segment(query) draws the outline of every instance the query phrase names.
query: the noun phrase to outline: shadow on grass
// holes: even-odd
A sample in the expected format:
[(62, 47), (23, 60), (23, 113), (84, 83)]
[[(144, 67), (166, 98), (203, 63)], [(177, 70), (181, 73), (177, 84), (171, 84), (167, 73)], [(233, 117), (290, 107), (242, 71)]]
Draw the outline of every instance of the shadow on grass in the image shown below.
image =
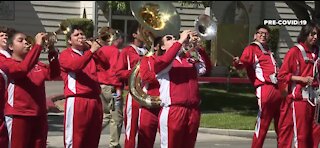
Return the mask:
[(227, 85), (215, 84), (202, 84), (200, 87), (200, 93), (201, 101), (202, 101), (200, 106), (203, 113), (216, 112), (238, 112), (244, 115), (252, 116), (256, 116), (258, 107), (256, 98), (254, 94), (254, 88), (250, 85), (246, 84), (236, 85), (230, 85), (227, 89)]

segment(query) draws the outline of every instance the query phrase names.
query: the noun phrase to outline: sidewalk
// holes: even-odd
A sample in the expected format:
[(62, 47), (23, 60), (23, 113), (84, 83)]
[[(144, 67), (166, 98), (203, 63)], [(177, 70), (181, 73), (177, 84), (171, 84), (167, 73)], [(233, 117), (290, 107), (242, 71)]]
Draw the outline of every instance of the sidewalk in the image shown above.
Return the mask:
[[(221, 135), (232, 136), (243, 137), (248, 138), (252, 138), (254, 131), (255, 130), (241, 130), (229, 129), (225, 129), (209, 128), (202, 128), (200, 127), (198, 131), (200, 133), (205, 133)], [(275, 139), (277, 138), (275, 131), (268, 131), (266, 138)]]

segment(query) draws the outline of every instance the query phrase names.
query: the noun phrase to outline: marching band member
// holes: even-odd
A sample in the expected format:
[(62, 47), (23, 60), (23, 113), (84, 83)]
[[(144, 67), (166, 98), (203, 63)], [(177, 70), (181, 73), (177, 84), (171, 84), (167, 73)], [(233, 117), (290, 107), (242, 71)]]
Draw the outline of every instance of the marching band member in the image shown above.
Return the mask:
[[(132, 34), (128, 36), (128, 40), (132, 43), (128, 46), (122, 49), (120, 53), (119, 58), (117, 63), (118, 67), (116, 67), (116, 76), (121, 80), (119, 81), (125, 82), (126, 86), (131, 73), (131, 70), (138, 62), (141, 58), (146, 52), (146, 50), (142, 48), (143, 46), (143, 40), (140, 34), (139, 29), (139, 25), (140, 24), (136, 23), (130, 26), (129, 30)], [(125, 137), (125, 147), (128, 148), (134, 148), (137, 142), (136, 141), (137, 129), (138, 125), (139, 109), (140, 105), (137, 101), (133, 99), (130, 93), (128, 93), (127, 96), (126, 103), (124, 111), (124, 115)]]
[(187, 57), (182, 54), (182, 43), (184, 43), (191, 34), (191, 30), (184, 30), (180, 35), (180, 39), (176, 40), (172, 35), (166, 35), (161, 39), (160, 46), (161, 50), (165, 50), (165, 54), (161, 56), (157, 56), (154, 61), (154, 70), (156, 74), (156, 77), (160, 85), (159, 89), (162, 106), (159, 117), (159, 122), (161, 141), (161, 147), (175, 148), (178, 147), (194, 148), (200, 121), (200, 111), (199, 107), (200, 103), (198, 83), (198, 76), (200, 73), (204, 74), (205, 70), (198, 69), (197, 63), (190, 63), (187, 59)]
[(252, 144), (252, 148), (261, 148), (263, 145), (270, 123), (273, 118), (276, 132), (277, 133), (278, 129), (277, 127), (279, 119), (281, 99), (281, 94), (278, 88), (277, 80), (277, 76), (278, 68), (275, 60), (272, 53), (267, 45), (267, 43), (270, 38), (269, 34), (270, 30), (268, 26), (264, 25), (258, 25), (256, 28), (256, 32), (254, 36), (254, 42), (247, 46), (244, 50), (240, 58), (238, 57), (234, 57), (233, 62), (234, 66), (238, 69), (246, 68), (248, 76), (254, 86), (256, 90), (257, 101), (259, 108)]
[[(81, 27), (76, 25), (73, 25), (67, 35), (69, 47), (61, 52), (59, 59), (61, 67), (61, 76), (64, 81), (64, 94), (66, 98), (65, 106), (64, 133), (64, 143), (65, 147), (72, 147), (76, 148), (83, 147), (91, 147), (96, 148), (98, 147), (102, 126), (102, 120), (103, 114), (101, 100), (99, 96), (101, 90), (97, 75), (96, 65), (93, 59), (93, 54), (100, 48), (100, 44), (96, 41), (91, 42), (86, 40), (86, 37)], [(86, 42), (92, 46), (89, 50), (88, 49)]]
[[(4, 83), (1, 84), (1, 88), (0, 90), (3, 96), (1, 96), (0, 101), (0, 145), (7, 146), (8, 144), (8, 139), (7, 128), (6, 128), (4, 120), (5, 120), (3, 111), (4, 111), (5, 100), (4, 96), (6, 88), (4, 84)], [(0, 26), (0, 61), (3, 62), (8, 58), (12, 57), (11, 56), (7, 51), (7, 42), (8, 36), (7, 31), (8, 33), (8, 28), (3, 26)], [(2, 83), (3, 82), (5, 81), (3, 79), (7, 76), (3, 76), (1, 79)], [(5, 73), (4, 73), (4, 74), (8, 75)]]
[(292, 137), (293, 132), (294, 134), (294, 143), (295, 147), (304, 148), (309, 148), (313, 146), (312, 132), (312, 128), (314, 123), (314, 107), (307, 101), (311, 92), (305, 90), (306, 87), (317, 88), (318, 84), (317, 80), (314, 80), (313, 70), (314, 62), (318, 57), (318, 53), (319, 51), (316, 45), (320, 29), (318, 25), (314, 23), (310, 23), (305, 26), (303, 26), (297, 39), (298, 44), (290, 49), (284, 57), (284, 61), (279, 73), (279, 78), (280, 82), (286, 84), (288, 89), (288, 94), (286, 98), (283, 102), (281, 110), (281, 121), (279, 124), (280, 131), (279, 136), (279, 148), (286, 147), (291, 147)]
[(115, 30), (109, 27), (102, 27), (99, 33), (101, 37), (104, 36), (108, 36), (103, 39), (107, 44), (100, 48), (97, 52), (96, 56), (100, 56), (100, 58), (95, 58), (96, 63), (98, 72), (97, 73), (100, 84), (102, 91), (100, 95), (102, 102), (104, 114), (103, 123), (103, 128), (109, 124), (110, 128), (110, 137), (109, 148), (116, 148), (120, 147), (120, 139), (123, 122), (123, 104), (121, 83), (115, 75), (115, 70), (119, 55), (119, 48), (123, 42), (123, 38), (118, 30)]
[(9, 138), (9, 147), (15, 148), (30, 147), (35, 147), (44, 148), (46, 147), (48, 127), (47, 117), (45, 87), (44, 81), (54, 78), (60, 75), (59, 64), (57, 58), (58, 53), (53, 53), (48, 55), (50, 66), (38, 61), (42, 48), (41, 46), (46, 35), (45, 33), (38, 33), (35, 38), (35, 44), (31, 49), (26, 40), (26, 35), (23, 33), (18, 31), (11, 34), (8, 39), (8, 47), (12, 53), (12, 57), (6, 60), (4, 64), (9, 68), (9, 84), (6, 95), (7, 102), (4, 111)]
[[(139, 112), (140, 113), (138, 123), (138, 142), (137, 147), (149, 148), (153, 148), (155, 140), (158, 127), (158, 116), (161, 108), (149, 108), (142, 106), (141, 105)], [(145, 92), (149, 95), (155, 96), (159, 96), (160, 94), (159, 90), (160, 86), (158, 81), (157, 81), (155, 72), (154, 71), (154, 61), (156, 57), (156, 56), (160, 56), (164, 53), (159, 53), (161, 52), (160, 47), (160, 42), (162, 38), (163, 37), (157, 37), (154, 41), (154, 48), (155, 52), (154, 55), (148, 56), (144, 56), (141, 60), (139, 73), (141, 78), (142, 84), (147, 92)]]

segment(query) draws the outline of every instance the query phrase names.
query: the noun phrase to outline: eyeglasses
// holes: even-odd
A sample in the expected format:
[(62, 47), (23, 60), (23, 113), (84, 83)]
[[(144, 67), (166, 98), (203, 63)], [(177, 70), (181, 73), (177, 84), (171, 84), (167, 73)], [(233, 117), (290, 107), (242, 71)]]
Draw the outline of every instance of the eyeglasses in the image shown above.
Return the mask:
[(258, 33), (256, 34), (268, 36), (270, 34), (268, 32), (264, 32), (260, 31), (255, 33)]

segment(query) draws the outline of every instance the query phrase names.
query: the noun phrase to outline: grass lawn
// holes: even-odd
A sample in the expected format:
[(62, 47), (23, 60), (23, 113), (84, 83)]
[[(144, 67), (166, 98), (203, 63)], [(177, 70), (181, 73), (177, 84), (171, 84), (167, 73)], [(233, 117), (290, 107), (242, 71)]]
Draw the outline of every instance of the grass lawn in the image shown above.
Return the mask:
[[(202, 101), (201, 106), (201, 111), (202, 111), (200, 127), (205, 127), (227, 129), (234, 129), (253, 130), (255, 127), (256, 118), (258, 109), (257, 102), (256, 98), (254, 94), (255, 90), (251, 85), (247, 84), (239, 84), (230, 86), (227, 92), (227, 85), (217, 84), (201, 84), (200, 89), (200, 93)], [(275, 127), (271, 124), (270, 128), (272, 131)]]

